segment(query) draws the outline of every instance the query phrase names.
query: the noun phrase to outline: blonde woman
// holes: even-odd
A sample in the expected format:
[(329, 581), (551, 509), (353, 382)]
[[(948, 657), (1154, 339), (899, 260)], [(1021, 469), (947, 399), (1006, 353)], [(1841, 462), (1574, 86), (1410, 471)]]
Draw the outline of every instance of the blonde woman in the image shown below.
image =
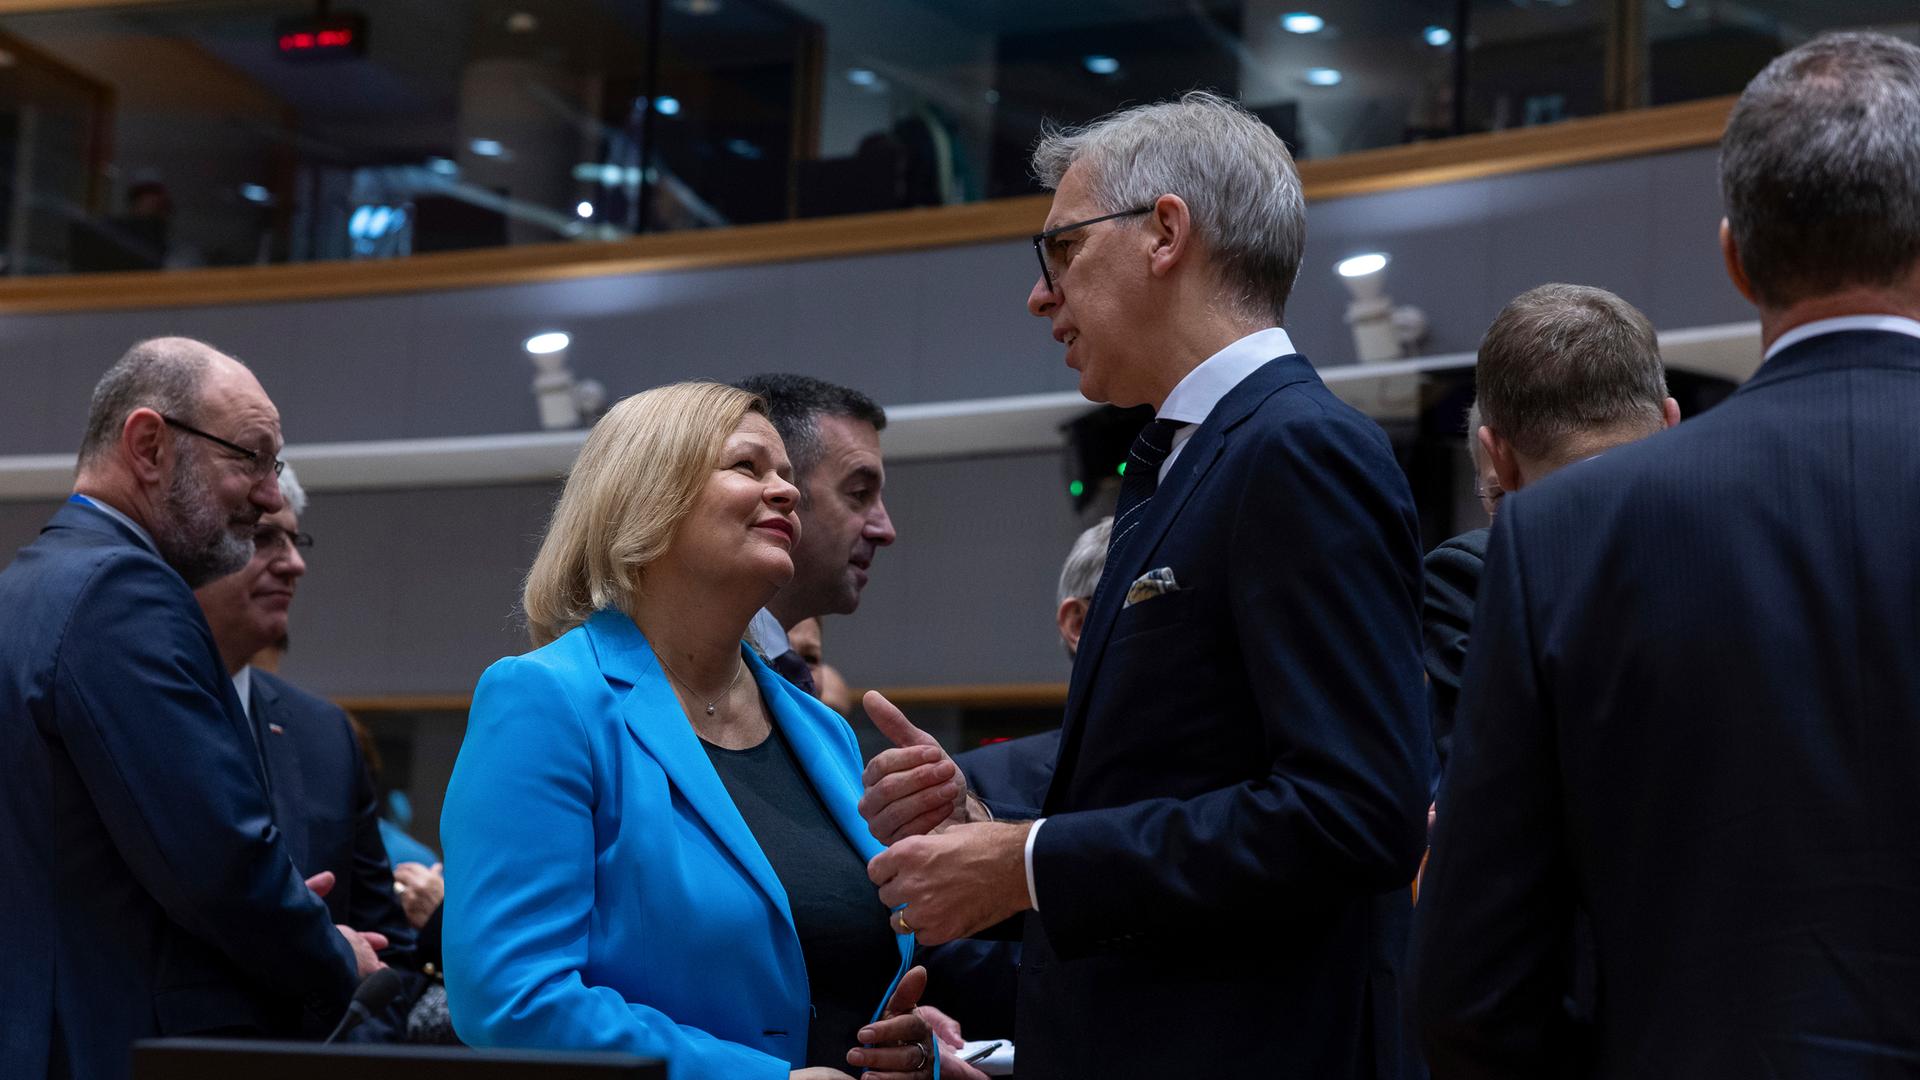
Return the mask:
[(497, 661), (481, 678), (443, 815), (447, 889), (443, 943), (450, 1010), (457, 1034), (471, 1045), (616, 1050), (667, 1058), (672, 1076), (830, 1080), (867, 1068), (869, 1077), (927, 1077), (937, 1070), (927, 1024), (913, 1011), (926, 975), (910, 965), (912, 937), (894, 934), (864, 865), (879, 849), (854, 806), (862, 791), (856, 739), (843, 720), (778, 676), (742, 641), (749, 619), (793, 574), (791, 551), (799, 531), (789, 459), (757, 396), (718, 384), (684, 383), (626, 398), (595, 426), (573, 468), (523, 592), (534, 652)]

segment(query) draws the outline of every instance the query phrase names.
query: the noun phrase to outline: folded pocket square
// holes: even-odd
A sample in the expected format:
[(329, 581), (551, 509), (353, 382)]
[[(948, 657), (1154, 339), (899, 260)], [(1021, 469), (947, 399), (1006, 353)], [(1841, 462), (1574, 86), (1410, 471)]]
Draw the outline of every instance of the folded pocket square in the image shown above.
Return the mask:
[(1154, 597), (1180, 590), (1180, 586), (1175, 579), (1173, 571), (1168, 566), (1147, 572), (1139, 577), (1129, 586), (1122, 608), (1131, 606)]

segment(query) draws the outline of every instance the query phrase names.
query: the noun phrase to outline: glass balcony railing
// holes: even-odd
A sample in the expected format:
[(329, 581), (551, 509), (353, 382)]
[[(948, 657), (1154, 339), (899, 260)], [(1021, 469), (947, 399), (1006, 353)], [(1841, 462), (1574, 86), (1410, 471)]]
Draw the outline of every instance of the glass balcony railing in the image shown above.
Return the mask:
[(1736, 92), (1769, 58), (1825, 28), (1865, 25), (1920, 39), (1913, 0), (1370, 0), (1083, 0), (1053, 5), (1011, 0), (369, 0), (352, 6), (259, 0), (90, 5), (68, 2), (0, 18), (0, 270), (15, 275), (387, 258), (429, 252), (572, 241), (974, 201), (1035, 192), (1026, 154), (1045, 123), (1085, 121), (1118, 107), (1205, 86), (1244, 100), (1306, 159)]

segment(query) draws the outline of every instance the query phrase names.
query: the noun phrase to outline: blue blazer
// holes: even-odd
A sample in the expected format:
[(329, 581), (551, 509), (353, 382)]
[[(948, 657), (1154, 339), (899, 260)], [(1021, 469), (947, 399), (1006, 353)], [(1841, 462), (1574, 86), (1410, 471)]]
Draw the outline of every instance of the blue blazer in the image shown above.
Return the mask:
[[(442, 813), (447, 886), (443, 945), (450, 1010), (458, 1036), (474, 1046), (610, 1050), (665, 1057), (674, 1077), (784, 1078), (805, 1063), (810, 1005), (807, 973), (785, 890), (708, 759), (643, 635), (625, 614), (605, 610), (543, 648), (493, 664), (476, 689), (467, 732)], [(743, 648), (764, 701), (831, 815), (864, 859), (881, 851), (857, 811), (861, 765), (855, 736), (844, 720), (773, 672), (752, 650)], [(912, 938), (900, 937), (903, 973), (911, 958)], [(876, 1007), (893, 988), (875, 986)]]
[(199, 606), (184, 580), (123, 525), (93, 507), (68, 504), (0, 576), (0, 794), (0, 1076), (125, 1077), (133, 1039), (217, 1031), (288, 1035), (301, 1031), (303, 1014), (329, 1025), (344, 1009), (356, 981), (352, 956), (324, 906), (304, 885), (275, 826), (257, 749)]

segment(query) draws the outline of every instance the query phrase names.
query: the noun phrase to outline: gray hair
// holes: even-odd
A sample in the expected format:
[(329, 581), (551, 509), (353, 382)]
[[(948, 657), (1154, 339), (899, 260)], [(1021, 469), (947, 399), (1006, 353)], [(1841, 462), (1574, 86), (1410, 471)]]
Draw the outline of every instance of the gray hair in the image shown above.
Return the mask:
[[(87, 424), (79, 452), (79, 462), (83, 467), (117, 444), (129, 415), (138, 408), (147, 408), (190, 424), (199, 412), (202, 384), (216, 350), (200, 341), (179, 337), (163, 337), (145, 340), (133, 345), (99, 380), (92, 393)], [(176, 432), (176, 440), (184, 440), (187, 436)]]
[(1065, 562), (1059, 580), (1056, 606), (1070, 599), (1083, 599), (1091, 597), (1097, 586), (1104, 566), (1112, 525), (1112, 517), (1108, 516), (1081, 533), (1075, 542)]
[(1300, 266), (1305, 240), (1305, 202), (1292, 157), (1273, 129), (1236, 103), (1207, 91), (1192, 91), (1174, 100), (1119, 111), (1081, 128), (1045, 127), (1031, 158), (1035, 175), (1044, 187), (1055, 190), (1070, 167), (1081, 163), (1093, 198), (1104, 211), (1116, 213), (1149, 205), (1166, 193), (1181, 197), (1189, 207), (1198, 240), (1210, 255), (1228, 302), (1242, 315), (1279, 325)]
[(296, 518), (303, 517), (308, 505), (308, 497), (299, 481), (291, 464), (284, 464), (278, 479), (278, 484), (287, 507)]
[(1730, 116), (1721, 144), (1720, 169), (1728, 220), (1742, 267), (1762, 305), (1777, 308), (1854, 285), (1885, 286), (1904, 278), (1920, 257), (1920, 48), (1877, 32), (1825, 34), (1773, 60), (1746, 88)]
[(1617, 295), (1599, 288), (1550, 283), (1529, 290), (1507, 304), (1494, 321), (1480, 347), (1476, 367), (1476, 404), (1486, 425), (1527, 456), (1561, 462), (1582, 451), (1589, 436), (1628, 429), (1648, 435), (1662, 426), (1667, 389), (1655, 331), (1643, 314)]
[(1477, 398), (1470, 406), (1466, 414), (1466, 443), (1469, 459), (1477, 472), (1482, 466), (1482, 459), (1485, 452), (1478, 439), (1477, 432), (1484, 423)]

